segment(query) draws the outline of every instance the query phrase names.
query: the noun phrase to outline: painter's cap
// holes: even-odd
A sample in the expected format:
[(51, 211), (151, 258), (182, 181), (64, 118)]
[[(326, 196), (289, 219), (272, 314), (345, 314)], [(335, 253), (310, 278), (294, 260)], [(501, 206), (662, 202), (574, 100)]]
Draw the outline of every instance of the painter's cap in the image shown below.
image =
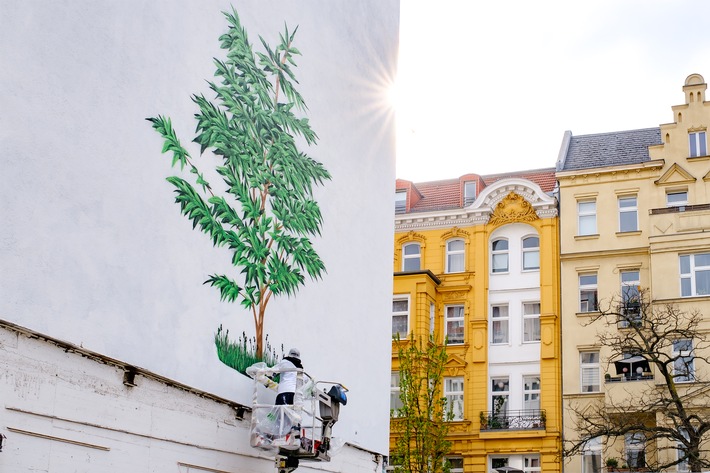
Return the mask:
[(288, 354), (288, 357), (291, 357), (300, 360), (300, 353), (299, 349), (295, 348), (291, 348)]

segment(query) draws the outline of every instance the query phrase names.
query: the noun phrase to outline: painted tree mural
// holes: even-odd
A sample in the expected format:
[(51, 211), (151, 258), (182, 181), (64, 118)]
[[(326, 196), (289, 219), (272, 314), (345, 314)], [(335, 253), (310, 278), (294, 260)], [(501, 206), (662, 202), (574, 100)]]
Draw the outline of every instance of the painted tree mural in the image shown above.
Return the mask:
[(308, 275), (311, 279), (319, 279), (326, 268), (309, 238), (320, 233), (322, 218), (319, 206), (313, 197), (313, 188), (331, 177), (323, 165), (300, 150), (296, 141), (314, 146), (318, 138), (306, 118), (296, 116), (295, 111), (304, 114), (307, 108), (302, 97), (295, 88), (294, 57), (301, 54), (292, 44), (297, 29), (290, 32), (287, 25), (275, 49), (259, 36), (263, 52), (255, 52), (235, 10), (224, 13), (229, 25), (228, 31), (219, 38), (227, 59), (214, 59), (217, 81), (208, 83), (215, 96), (211, 101), (203, 95), (193, 95), (192, 99), (198, 107), (195, 143), (200, 144), (200, 155), (209, 150), (217, 162), (215, 169), (225, 185), (211, 186), (173, 131), (170, 118), (162, 116), (147, 119), (164, 140), (163, 153), (172, 152), (172, 167), (188, 168), (193, 184), (176, 175), (166, 178), (172, 185), (182, 214), (192, 221), (193, 228), (198, 228), (210, 237), (215, 247), (228, 247), (236, 275), (213, 274), (204, 282), (218, 289), (222, 300), (239, 303), (252, 314), (256, 336), (256, 358), (262, 359), (264, 352), (264, 323), (267, 306), (272, 297), (295, 294)]

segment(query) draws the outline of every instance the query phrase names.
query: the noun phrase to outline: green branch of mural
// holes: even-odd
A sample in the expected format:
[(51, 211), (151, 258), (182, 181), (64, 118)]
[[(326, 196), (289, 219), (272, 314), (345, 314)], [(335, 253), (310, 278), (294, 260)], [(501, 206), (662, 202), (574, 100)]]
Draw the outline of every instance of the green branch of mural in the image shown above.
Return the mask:
[[(224, 13), (229, 25), (228, 31), (218, 38), (227, 58), (214, 60), (216, 82), (207, 82), (216, 96), (211, 100), (199, 93), (191, 97), (198, 108), (195, 142), (200, 146), (200, 154), (210, 151), (220, 162), (213, 168), (227, 186), (221, 194), (213, 189), (198, 168), (192, 163), (190, 153), (180, 144), (169, 117), (159, 116), (147, 119), (164, 140), (163, 153), (172, 152), (172, 167), (188, 168), (195, 185), (175, 175), (166, 179), (175, 187), (176, 201), (193, 226), (209, 236), (216, 247), (227, 246), (231, 252), (231, 262), (238, 271), (236, 277), (213, 274), (204, 282), (219, 289), (221, 300), (239, 303), (253, 314), (256, 335), (255, 357), (261, 360), (264, 354), (264, 318), (271, 296), (294, 295), (305, 282), (305, 274), (317, 281), (326, 270), (309, 237), (321, 234), (322, 216), (318, 204), (313, 198), (313, 188), (332, 178), (322, 164), (299, 150), (295, 137), (300, 137), (309, 145), (316, 145), (317, 137), (306, 118), (296, 116), (292, 110), (303, 112), (308, 110), (302, 97), (295, 89), (294, 58), (301, 53), (292, 46), (297, 28), (290, 32), (286, 26), (277, 46), (273, 49), (263, 38), (259, 38), (265, 52), (255, 52), (234, 8), (231, 13)], [(246, 345), (227, 343), (225, 332), (214, 338), (221, 354), (224, 347), (234, 345), (246, 350)]]

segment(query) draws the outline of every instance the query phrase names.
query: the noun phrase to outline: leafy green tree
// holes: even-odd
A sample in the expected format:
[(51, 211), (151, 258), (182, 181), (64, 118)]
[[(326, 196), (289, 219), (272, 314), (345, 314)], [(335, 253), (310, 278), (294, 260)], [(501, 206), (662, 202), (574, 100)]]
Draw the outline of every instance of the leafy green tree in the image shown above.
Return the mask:
[(392, 410), (391, 429), (395, 436), (395, 446), (392, 457), (399, 471), (410, 473), (445, 473), (449, 471), (444, 457), (449, 453), (451, 444), (446, 438), (449, 431), (449, 423), (453, 418), (453, 413), (443, 394), (444, 370), (447, 359), (446, 347), (435, 344), (433, 337), (428, 340), (416, 339), (413, 332), (408, 340), (395, 339), (398, 350), (401, 408)]
[(252, 313), (256, 334), (256, 357), (262, 358), (266, 307), (273, 296), (293, 295), (304, 282), (305, 274), (316, 280), (326, 270), (309, 237), (319, 234), (322, 218), (319, 207), (313, 196), (313, 188), (331, 178), (324, 166), (298, 149), (297, 140), (313, 146), (318, 138), (306, 119), (297, 117), (293, 111), (306, 112), (305, 102), (295, 88), (294, 56), (301, 53), (292, 45), (296, 31), (289, 32), (287, 25), (277, 47), (273, 49), (259, 36), (264, 52), (255, 52), (235, 10), (224, 13), (229, 25), (228, 32), (220, 37), (221, 46), (226, 52), (226, 60), (215, 59), (217, 82), (208, 82), (216, 97), (211, 101), (203, 95), (193, 95), (192, 99), (198, 107), (195, 143), (199, 144), (201, 154), (208, 150), (217, 158), (216, 172), (226, 184), (219, 187), (210, 185), (176, 135), (169, 118), (162, 116), (147, 119), (164, 140), (163, 152), (172, 152), (172, 167), (189, 168), (194, 185), (179, 176), (168, 177), (183, 215), (210, 238), (216, 247), (226, 246), (231, 252), (231, 262), (239, 271), (237, 278), (222, 274), (211, 274), (205, 283), (219, 289), (222, 301), (237, 302)]

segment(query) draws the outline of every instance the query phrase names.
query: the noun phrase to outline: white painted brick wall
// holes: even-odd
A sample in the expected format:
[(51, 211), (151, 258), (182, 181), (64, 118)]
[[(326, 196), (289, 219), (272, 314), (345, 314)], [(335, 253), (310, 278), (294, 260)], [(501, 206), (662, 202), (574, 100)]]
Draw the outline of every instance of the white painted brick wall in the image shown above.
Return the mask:
[[(49, 341), (30, 337), (3, 327), (0, 331), (0, 431), (7, 436), (6, 446), (0, 454), (0, 473), (46, 472), (50, 473), (139, 472), (221, 473), (274, 472), (273, 455), (249, 447), (249, 412), (242, 421), (237, 419), (235, 410), (227, 404), (140, 374), (135, 377), (136, 387), (124, 386), (122, 368), (69, 351)], [(324, 471), (355, 473), (377, 471), (377, 456), (346, 444), (333, 458), (333, 462), (316, 464), (303, 462), (297, 472)]]

